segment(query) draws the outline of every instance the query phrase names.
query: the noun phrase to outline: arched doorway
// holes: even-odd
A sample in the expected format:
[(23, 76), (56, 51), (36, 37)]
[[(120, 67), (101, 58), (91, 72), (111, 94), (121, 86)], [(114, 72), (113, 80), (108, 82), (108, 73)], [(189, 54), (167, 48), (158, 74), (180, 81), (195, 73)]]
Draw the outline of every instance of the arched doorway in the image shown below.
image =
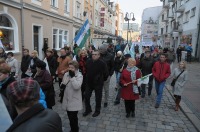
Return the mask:
[(0, 41), (0, 46), (4, 48), (5, 51), (19, 51), (18, 36), (18, 27), (16, 23), (16, 22), (12, 16), (7, 14), (3, 13), (0, 12), (0, 30), (1, 34)]

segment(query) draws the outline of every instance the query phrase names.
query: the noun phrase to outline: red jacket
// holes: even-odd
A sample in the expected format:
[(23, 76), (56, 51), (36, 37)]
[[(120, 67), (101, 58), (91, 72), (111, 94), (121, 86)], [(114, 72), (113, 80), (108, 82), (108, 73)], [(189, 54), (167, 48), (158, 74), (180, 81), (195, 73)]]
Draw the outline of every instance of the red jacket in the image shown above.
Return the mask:
[[(134, 94), (133, 91), (133, 84), (129, 84), (128, 86), (124, 86), (125, 83), (128, 83), (132, 81), (131, 76), (131, 72), (126, 69), (125, 68), (122, 72), (120, 80), (120, 82), (122, 85), (121, 94), (121, 98), (123, 98), (125, 100), (135, 100), (139, 99), (139, 94)], [(137, 70), (136, 73), (136, 79), (140, 78), (141, 77), (141, 73), (140, 70)]]
[(154, 65), (152, 69), (152, 72), (154, 77), (158, 82), (162, 82), (166, 80), (170, 75), (171, 73), (170, 69), (170, 65), (166, 62), (161, 63), (160, 61), (157, 61)]

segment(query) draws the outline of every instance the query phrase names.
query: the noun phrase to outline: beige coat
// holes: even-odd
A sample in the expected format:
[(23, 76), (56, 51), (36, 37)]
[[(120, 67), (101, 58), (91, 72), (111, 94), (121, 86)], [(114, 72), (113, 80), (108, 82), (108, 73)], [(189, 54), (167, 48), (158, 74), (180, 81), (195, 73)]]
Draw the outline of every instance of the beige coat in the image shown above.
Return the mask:
[(69, 111), (77, 111), (82, 110), (83, 106), (82, 101), (81, 86), (82, 84), (83, 78), (82, 74), (78, 71), (75, 72), (75, 77), (72, 78), (70, 77), (68, 72), (66, 73), (65, 74), (62, 81), (62, 84), (65, 84), (66, 86), (64, 93), (63, 101), (62, 106), (63, 109)]

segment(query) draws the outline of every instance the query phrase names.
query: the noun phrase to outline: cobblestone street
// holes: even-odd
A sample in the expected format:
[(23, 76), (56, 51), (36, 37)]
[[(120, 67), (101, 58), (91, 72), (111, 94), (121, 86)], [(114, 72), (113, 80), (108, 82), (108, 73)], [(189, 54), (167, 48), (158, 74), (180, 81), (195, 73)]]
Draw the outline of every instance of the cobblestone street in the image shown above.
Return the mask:
[[(91, 114), (86, 117), (83, 117), (82, 114), (84, 110), (80, 111), (78, 116), (79, 122), (80, 132), (108, 132), (112, 131), (119, 132), (134, 132), (132, 131), (141, 132), (147, 131), (152, 132), (198, 132), (189, 120), (183, 113), (182, 111), (174, 112), (174, 101), (172, 97), (169, 93), (167, 89), (165, 89), (163, 95), (163, 99), (160, 107), (157, 109), (154, 108), (154, 102), (156, 94), (155, 93), (155, 89), (153, 89), (153, 93), (151, 97), (147, 96), (143, 99), (136, 101), (136, 118), (131, 118), (133, 117), (127, 118), (125, 117), (126, 113), (125, 112), (124, 103), (122, 99), (120, 104), (116, 106), (113, 105), (114, 99), (116, 93), (115, 88), (115, 77), (113, 76), (111, 80), (110, 87), (110, 97), (109, 104), (107, 108), (101, 108), (101, 113), (97, 118), (93, 118)], [(61, 108), (61, 104), (58, 101), (58, 95), (59, 91), (58, 87), (58, 83), (55, 84), (56, 96), (56, 105), (52, 108), (57, 112), (58, 112), (62, 119), (63, 127), (64, 132), (69, 132), (70, 130), (69, 121), (67, 116), (67, 112), (66, 112)], [(94, 101), (94, 93), (91, 98), (91, 105), (94, 113), (95, 102)], [(102, 98), (102, 105), (104, 101), (104, 97)]]

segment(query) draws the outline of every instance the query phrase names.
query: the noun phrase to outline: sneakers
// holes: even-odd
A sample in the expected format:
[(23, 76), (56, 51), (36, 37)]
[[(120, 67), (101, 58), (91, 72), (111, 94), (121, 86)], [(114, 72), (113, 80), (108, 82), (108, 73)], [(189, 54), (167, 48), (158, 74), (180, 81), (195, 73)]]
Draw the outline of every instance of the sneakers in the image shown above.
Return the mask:
[(108, 103), (104, 103), (104, 107), (105, 109), (108, 105)]
[(90, 114), (92, 111), (91, 110), (89, 111), (85, 111), (83, 114), (84, 117)]
[(155, 106), (155, 108), (159, 108), (159, 104), (156, 103)]
[(95, 113), (91, 116), (93, 117), (97, 117), (100, 113), (101, 112), (93, 112)]

